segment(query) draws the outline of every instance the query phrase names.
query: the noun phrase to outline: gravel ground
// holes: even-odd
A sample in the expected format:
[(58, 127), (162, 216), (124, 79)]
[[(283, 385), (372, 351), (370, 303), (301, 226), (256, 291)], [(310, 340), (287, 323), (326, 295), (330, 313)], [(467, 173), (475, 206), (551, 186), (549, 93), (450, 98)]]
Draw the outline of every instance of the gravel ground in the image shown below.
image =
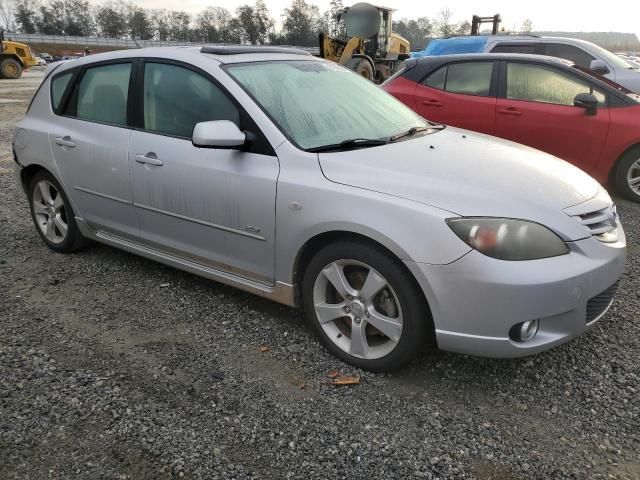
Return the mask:
[[(0, 420), (0, 478), (297, 478), (361, 479), (380, 478), (475, 478), (479, 479), (640, 478), (640, 354), (640, 206), (617, 200), (629, 239), (629, 260), (614, 307), (592, 332), (550, 352), (519, 360), (490, 360), (439, 352), (425, 353), (409, 367), (393, 374), (371, 374), (352, 369), (326, 353), (303, 326), (301, 313), (203, 279), (101, 245), (70, 255), (53, 254), (42, 245), (31, 223), (25, 198), (13, 180), (9, 132), (22, 113), (42, 74), (30, 71), (21, 82), (0, 81), (0, 99), (21, 99), (20, 103), (0, 102)], [(340, 387), (329, 386), (327, 372), (333, 369), (363, 377), (359, 385)]]

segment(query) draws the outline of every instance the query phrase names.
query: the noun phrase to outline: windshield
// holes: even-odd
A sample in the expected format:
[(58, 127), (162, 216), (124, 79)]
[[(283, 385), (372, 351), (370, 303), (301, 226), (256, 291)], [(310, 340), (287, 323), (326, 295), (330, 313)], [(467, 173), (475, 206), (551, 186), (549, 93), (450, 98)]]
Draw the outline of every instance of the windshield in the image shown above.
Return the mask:
[(369, 81), (334, 63), (315, 60), (303, 61), (278, 61), (228, 65), (227, 71), (256, 101), (286, 135), (300, 148), (308, 150), (356, 139), (361, 140), (388, 139), (416, 127), (430, 127), (430, 124), (394, 98)]
[(633, 69), (634, 67), (621, 58), (609, 51), (599, 46), (594, 44), (590, 44), (589, 47), (593, 50), (603, 59), (608, 63), (616, 68), (629, 69)]

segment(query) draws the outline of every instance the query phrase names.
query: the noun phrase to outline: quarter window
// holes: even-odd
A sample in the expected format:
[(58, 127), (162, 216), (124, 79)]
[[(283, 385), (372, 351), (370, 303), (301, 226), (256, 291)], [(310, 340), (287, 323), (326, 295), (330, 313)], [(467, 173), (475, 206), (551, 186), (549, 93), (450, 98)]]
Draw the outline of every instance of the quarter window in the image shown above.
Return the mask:
[(78, 97), (76, 111), (76, 116), (82, 119), (124, 126), (127, 124), (127, 101), (131, 68), (131, 63), (124, 63), (120, 64), (111, 64), (88, 68), (85, 72), (78, 86)]
[(239, 110), (220, 88), (200, 74), (189, 69), (175, 65), (159, 63), (146, 63), (144, 73), (144, 129), (151, 131), (181, 137), (190, 138), (195, 124), (205, 121), (226, 120), (239, 124)]
[(464, 63), (456, 63), (440, 68), (426, 78), (422, 83), (426, 86), (443, 90), (454, 93), (481, 96), (490, 96), (493, 67), (493, 62), (466, 62)]
[(512, 99), (572, 106), (576, 95), (580, 93), (591, 93), (597, 97), (601, 106), (605, 104), (606, 96), (601, 92), (595, 89), (588, 83), (548, 67), (519, 63), (508, 63), (507, 68), (507, 98)]
[(73, 75), (73, 72), (68, 72), (55, 77), (51, 83), (51, 101), (54, 111), (57, 111), (60, 106), (60, 104), (63, 95)]

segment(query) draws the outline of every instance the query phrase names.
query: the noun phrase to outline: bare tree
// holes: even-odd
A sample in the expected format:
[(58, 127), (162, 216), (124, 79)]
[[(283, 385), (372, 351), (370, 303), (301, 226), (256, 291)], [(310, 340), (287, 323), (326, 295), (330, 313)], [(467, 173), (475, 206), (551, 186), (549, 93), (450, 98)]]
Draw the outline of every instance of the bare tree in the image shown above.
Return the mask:
[(439, 11), (436, 20), (436, 30), (441, 36), (445, 37), (454, 34), (456, 29), (456, 25), (452, 21), (454, 11), (447, 7), (445, 7)]
[(520, 31), (523, 33), (531, 33), (533, 30), (533, 22), (529, 19), (525, 19), (522, 24)]
[(14, 16), (14, 10), (15, 6), (12, 0), (0, 0), (0, 27), (10, 31), (15, 29)]

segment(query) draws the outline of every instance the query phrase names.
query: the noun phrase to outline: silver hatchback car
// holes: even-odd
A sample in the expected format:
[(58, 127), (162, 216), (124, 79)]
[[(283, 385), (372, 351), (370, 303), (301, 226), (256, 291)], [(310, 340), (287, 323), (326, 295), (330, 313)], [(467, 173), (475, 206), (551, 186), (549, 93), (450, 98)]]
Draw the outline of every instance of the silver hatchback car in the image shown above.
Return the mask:
[(536, 353), (560, 344), (591, 328), (610, 307), (625, 263), (625, 236), (610, 197), (597, 182), (573, 166), (539, 151), (490, 137), (430, 123), (369, 82), (341, 66), (295, 50), (240, 47), (142, 49), (101, 54), (61, 64), (48, 74), (13, 137), (17, 176), (28, 197), (35, 227), (45, 243), (56, 252), (70, 252), (94, 240), (293, 306), (303, 305), (311, 328), (330, 351), (347, 362), (369, 370), (389, 370), (405, 364), (426, 344), (457, 352), (496, 357), (513, 357)]

